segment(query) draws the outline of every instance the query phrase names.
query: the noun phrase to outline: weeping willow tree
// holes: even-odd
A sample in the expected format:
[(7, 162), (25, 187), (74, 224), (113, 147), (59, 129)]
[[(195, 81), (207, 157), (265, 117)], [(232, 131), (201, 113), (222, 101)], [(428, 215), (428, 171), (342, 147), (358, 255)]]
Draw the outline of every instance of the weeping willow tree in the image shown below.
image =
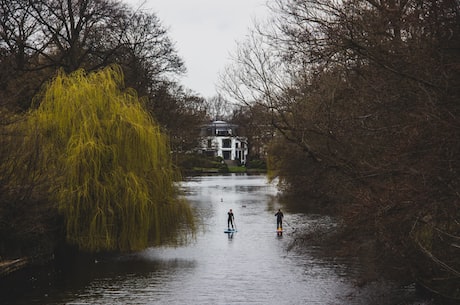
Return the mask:
[(38, 148), (40, 156), (35, 169), (46, 173), (51, 185), (50, 195), (57, 203), (59, 211), (64, 216), (67, 241), (86, 251), (128, 251), (139, 250), (151, 245), (160, 244), (172, 239), (179, 241), (188, 236), (187, 232), (194, 227), (190, 206), (175, 197), (174, 182), (178, 177), (171, 160), (168, 140), (145, 110), (135, 91), (123, 90), (123, 75), (119, 67), (113, 66), (88, 75), (83, 69), (66, 76), (62, 71), (35, 99), (36, 106), (28, 118), (25, 128), (35, 135), (26, 138), (26, 146)]

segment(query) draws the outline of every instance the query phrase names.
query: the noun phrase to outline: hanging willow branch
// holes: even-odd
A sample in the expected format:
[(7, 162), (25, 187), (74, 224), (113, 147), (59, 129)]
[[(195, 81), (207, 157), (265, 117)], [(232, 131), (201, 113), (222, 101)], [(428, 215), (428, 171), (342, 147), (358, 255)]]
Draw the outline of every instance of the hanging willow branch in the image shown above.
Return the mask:
[(46, 171), (51, 179), (55, 180), (51, 192), (58, 203), (59, 210), (65, 218), (67, 240), (85, 251), (105, 251), (116, 250), (129, 251), (142, 249), (150, 245), (164, 242), (163, 237), (172, 235), (184, 223), (194, 228), (190, 208), (184, 203), (174, 199), (174, 182), (178, 177), (171, 160), (168, 140), (143, 107), (134, 91), (123, 91), (123, 76), (120, 67), (113, 66), (87, 75), (82, 69), (69, 75), (61, 73), (42, 91), (35, 101), (38, 106), (30, 115), (27, 126), (28, 130), (37, 130), (40, 148), (40, 170)]

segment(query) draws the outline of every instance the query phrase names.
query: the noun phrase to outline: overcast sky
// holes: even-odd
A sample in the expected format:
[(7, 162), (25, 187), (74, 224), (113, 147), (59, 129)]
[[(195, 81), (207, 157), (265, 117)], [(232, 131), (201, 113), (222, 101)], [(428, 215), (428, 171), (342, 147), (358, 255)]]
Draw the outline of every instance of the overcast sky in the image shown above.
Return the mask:
[(187, 75), (180, 79), (180, 83), (204, 97), (210, 97), (216, 94), (215, 85), (218, 79), (218, 75), (229, 62), (229, 54), (236, 50), (236, 41), (243, 41), (252, 26), (254, 20), (265, 20), (268, 13), (265, 0), (143, 0), (123, 0), (136, 8), (143, 4), (142, 8), (155, 12), (164, 26), (168, 29), (169, 37), (174, 41), (180, 57), (184, 60), (187, 70)]

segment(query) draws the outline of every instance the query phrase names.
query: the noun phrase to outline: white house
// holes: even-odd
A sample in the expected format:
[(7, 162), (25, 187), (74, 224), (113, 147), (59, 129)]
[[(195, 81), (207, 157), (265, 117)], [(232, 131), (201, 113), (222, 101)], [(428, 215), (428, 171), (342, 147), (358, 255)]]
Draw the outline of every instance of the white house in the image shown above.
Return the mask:
[(228, 123), (224, 121), (214, 121), (209, 124), (202, 126), (201, 131), (201, 145), (200, 149), (202, 153), (209, 156), (222, 157), (228, 164), (232, 161), (238, 161), (242, 164), (246, 164), (248, 152), (248, 147), (247, 138), (238, 134), (238, 125)]

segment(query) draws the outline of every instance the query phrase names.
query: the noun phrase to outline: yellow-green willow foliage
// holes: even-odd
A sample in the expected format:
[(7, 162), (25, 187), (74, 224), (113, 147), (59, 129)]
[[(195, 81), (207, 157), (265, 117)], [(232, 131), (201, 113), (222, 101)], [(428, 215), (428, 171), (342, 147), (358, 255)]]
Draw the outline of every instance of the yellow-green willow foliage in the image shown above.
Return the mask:
[(85, 251), (133, 251), (164, 242), (166, 237), (186, 237), (174, 233), (186, 232), (183, 227), (193, 229), (193, 221), (190, 209), (187, 204), (174, 198), (175, 191), (173, 182), (178, 178), (172, 163), (168, 140), (143, 107), (134, 91), (123, 91), (123, 78), (121, 70), (116, 65), (87, 75), (82, 69), (69, 75), (61, 73), (37, 96), (38, 107), (31, 113), (28, 123), (29, 130), (37, 130), (38, 137), (30, 140), (39, 142), (41, 169), (50, 173), (52, 187), (51, 191), (65, 220), (67, 241)]

